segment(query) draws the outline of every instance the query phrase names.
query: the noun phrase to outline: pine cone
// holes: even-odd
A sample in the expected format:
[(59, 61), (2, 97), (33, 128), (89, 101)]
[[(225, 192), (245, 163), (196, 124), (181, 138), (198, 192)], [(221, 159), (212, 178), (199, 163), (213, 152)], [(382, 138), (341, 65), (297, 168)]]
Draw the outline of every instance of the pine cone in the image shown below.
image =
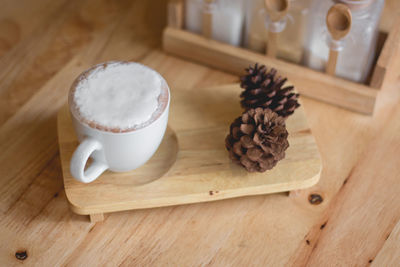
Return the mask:
[(300, 94), (294, 93), (294, 86), (289, 86), (283, 87), (287, 80), (287, 79), (280, 76), (276, 76), (277, 71), (273, 68), (267, 72), (266, 66), (262, 65), (260, 66), (256, 63), (253, 67), (246, 68), (247, 74), (241, 77), (241, 87), (245, 89), (240, 96), (242, 98), (241, 103), (242, 107), (246, 110), (259, 107), (268, 108), (285, 118), (292, 114), (296, 108), (300, 106), (297, 100)]
[(263, 172), (273, 168), (277, 162), (285, 157), (285, 150), (290, 146), (287, 139), (288, 135), (285, 125), (284, 119), (269, 109), (258, 108), (252, 109), (245, 112), (232, 123), (230, 127), (230, 132), (226, 138), (226, 147), (229, 152), (230, 157), (234, 162), (243, 166), (250, 172)]

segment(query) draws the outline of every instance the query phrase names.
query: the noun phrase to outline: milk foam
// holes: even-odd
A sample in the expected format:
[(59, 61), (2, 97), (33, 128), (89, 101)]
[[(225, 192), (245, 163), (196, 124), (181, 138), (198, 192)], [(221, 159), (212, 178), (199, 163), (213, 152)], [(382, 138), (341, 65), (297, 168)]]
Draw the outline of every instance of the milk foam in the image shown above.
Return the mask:
[(161, 93), (161, 89), (163, 80), (159, 74), (153, 70), (143, 65), (136, 63), (108, 63), (105, 67), (101, 65), (90, 72), (88, 76), (81, 80), (77, 85), (73, 96), (76, 107), (81, 116), (86, 119), (107, 128), (117, 128), (121, 130), (136, 128), (149, 121), (157, 110), (160, 104), (158, 100)]

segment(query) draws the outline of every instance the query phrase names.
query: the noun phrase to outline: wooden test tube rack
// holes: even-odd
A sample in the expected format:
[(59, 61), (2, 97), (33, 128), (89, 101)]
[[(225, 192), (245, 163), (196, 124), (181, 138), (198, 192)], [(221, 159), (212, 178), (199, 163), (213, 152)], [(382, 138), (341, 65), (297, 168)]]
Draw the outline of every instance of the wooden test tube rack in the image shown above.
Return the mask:
[(339, 78), (298, 65), (274, 58), (242, 48), (212, 40), (207, 37), (192, 33), (184, 30), (184, 0), (171, 0), (168, 4), (168, 24), (163, 33), (163, 50), (177, 56), (223, 70), (238, 75), (242, 74), (244, 69), (253, 63), (258, 62), (277, 69), (281, 75), (285, 75), (291, 82), (295, 84), (298, 91), (303, 95), (361, 113), (368, 114), (373, 113), (377, 95), (387, 80), (396, 79), (400, 68), (400, 17), (396, 18), (383, 46), (373, 70), (370, 83), (366, 85)]

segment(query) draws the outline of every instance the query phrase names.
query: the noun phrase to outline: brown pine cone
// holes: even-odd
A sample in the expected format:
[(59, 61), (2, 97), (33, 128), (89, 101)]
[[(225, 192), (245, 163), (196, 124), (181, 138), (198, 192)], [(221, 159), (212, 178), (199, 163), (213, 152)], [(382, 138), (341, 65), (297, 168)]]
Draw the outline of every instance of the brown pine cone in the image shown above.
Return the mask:
[(226, 147), (229, 152), (230, 157), (232, 161), (243, 166), (250, 172), (263, 172), (273, 168), (277, 162), (285, 157), (285, 150), (290, 146), (287, 139), (288, 135), (285, 125), (284, 118), (279, 116), (274, 112), (269, 109), (258, 108), (252, 109), (245, 112), (232, 123), (230, 127), (230, 132), (226, 138)]
[(259, 107), (268, 108), (285, 118), (292, 114), (296, 108), (300, 106), (298, 102), (299, 94), (295, 93), (293, 86), (289, 86), (283, 87), (287, 80), (287, 79), (280, 76), (276, 76), (277, 71), (273, 68), (268, 71), (265, 65), (260, 66), (256, 63), (253, 68), (252, 66), (246, 69), (247, 74), (241, 77), (241, 87), (245, 89), (240, 96), (242, 98), (241, 103), (242, 107), (246, 110)]

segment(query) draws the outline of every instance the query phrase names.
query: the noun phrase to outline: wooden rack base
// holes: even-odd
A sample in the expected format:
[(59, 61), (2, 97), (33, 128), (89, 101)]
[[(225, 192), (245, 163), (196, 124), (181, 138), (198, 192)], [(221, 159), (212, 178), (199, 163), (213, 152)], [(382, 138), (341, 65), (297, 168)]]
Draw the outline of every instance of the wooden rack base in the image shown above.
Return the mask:
[(257, 62), (276, 68), (280, 74), (289, 78), (293, 83), (301, 94), (355, 111), (362, 113), (369, 114), (373, 112), (375, 101), (379, 90), (363, 85), (348, 81), (280, 60), (268, 57), (252, 51), (222, 43), (202, 37), (202, 36), (185, 31), (168, 27), (164, 30), (163, 43), (163, 50), (174, 55), (239, 75), (243, 74), (246, 67)]

